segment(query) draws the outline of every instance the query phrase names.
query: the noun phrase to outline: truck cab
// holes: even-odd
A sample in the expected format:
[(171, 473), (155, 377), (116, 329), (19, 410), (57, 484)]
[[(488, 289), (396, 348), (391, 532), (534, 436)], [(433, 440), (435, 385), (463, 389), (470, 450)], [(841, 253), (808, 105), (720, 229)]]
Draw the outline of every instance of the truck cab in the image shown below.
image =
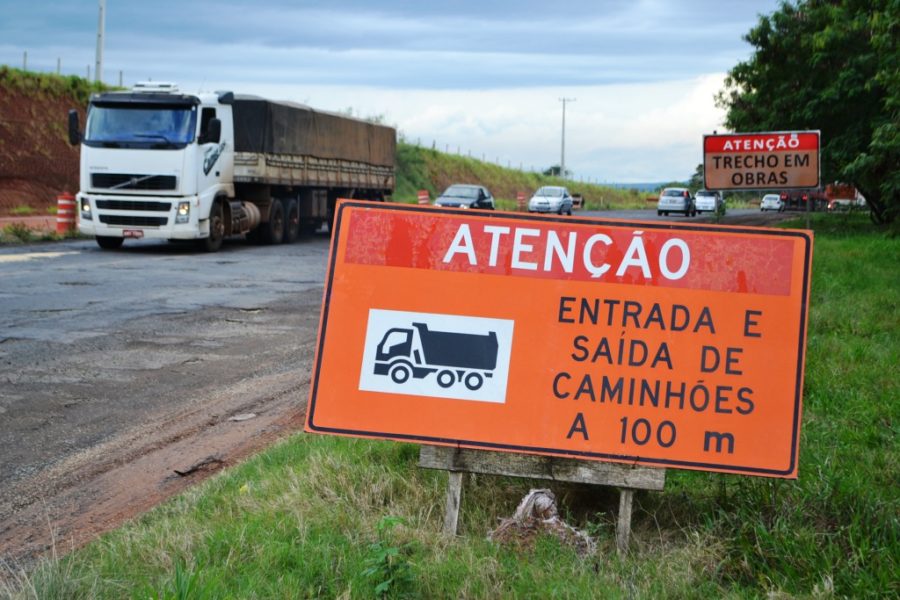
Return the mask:
[(119, 248), (125, 238), (152, 238), (174, 240), (199, 240), (207, 251), (217, 251), (226, 236), (246, 234), (249, 240), (264, 244), (292, 243), (301, 231), (312, 233), (325, 223), (330, 227), (338, 197), (382, 201), (392, 192), (395, 179), (396, 131), (390, 127), (294, 103), (226, 92), (182, 94), (173, 83), (143, 83), (129, 91), (98, 93), (90, 99), (84, 133), (80, 131), (77, 111), (69, 112), (69, 137), (72, 144), (81, 144), (80, 191), (77, 196), (79, 231), (95, 237), (101, 248)]
[(172, 83), (141, 83), (128, 92), (107, 92), (93, 95), (88, 108), (84, 134), (80, 133), (76, 111), (69, 111), (69, 140), (74, 144), (81, 143), (80, 188), (77, 198), (79, 232), (94, 236), (101, 248), (118, 248), (125, 238), (154, 238), (174, 240), (205, 240), (209, 250), (217, 250), (224, 233), (225, 205), (234, 195), (234, 138), (231, 110), (233, 95), (229, 92), (190, 95), (180, 93)]

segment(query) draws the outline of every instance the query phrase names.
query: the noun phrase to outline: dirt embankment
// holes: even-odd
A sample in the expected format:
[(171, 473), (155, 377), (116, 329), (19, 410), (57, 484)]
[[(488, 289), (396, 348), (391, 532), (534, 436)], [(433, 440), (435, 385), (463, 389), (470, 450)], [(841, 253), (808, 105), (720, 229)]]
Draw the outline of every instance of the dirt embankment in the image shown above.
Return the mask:
[(31, 75), (7, 68), (0, 68), (0, 216), (8, 215), (14, 208), (32, 207), (35, 214), (46, 214), (49, 207), (55, 205), (57, 194), (67, 191), (74, 194), (78, 187), (79, 149), (67, 143), (67, 111), (78, 107), (83, 124), (85, 102), (66, 90), (63, 78), (54, 79), (50, 76)]

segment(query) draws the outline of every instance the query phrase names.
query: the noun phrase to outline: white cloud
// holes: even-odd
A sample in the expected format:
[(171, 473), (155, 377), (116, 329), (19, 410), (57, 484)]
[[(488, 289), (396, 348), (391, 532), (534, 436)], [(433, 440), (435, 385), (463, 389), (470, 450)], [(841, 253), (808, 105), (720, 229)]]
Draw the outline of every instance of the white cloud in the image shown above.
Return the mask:
[[(692, 0), (675, 4), (662, 0), (569, 0), (552, 5), (531, 0), (484, 2), (425, 3), (385, 0), (375, 4), (361, 0), (310, 1), (272, 0), (251, 10), (240, 0), (196, 0), (195, 14), (215, 14), (215, 19), (184, 19), (181, 2), (118, 0), (108, 6), (104, 80), (116, 84), (122, 71), (125, 85), (148, 78), (178, 82), (184, 91), (225, 89), (302, 102), (327, 110), (353, 109), (361, 115), (383, 115), (411, 140), (514, 166), (543, 169), (560, 161), (561, 96), (578, 98), (567, 109), (566, 164), (577, 176), (606, 181), (654, 181), (687, 178), (699, 163), (702, 135), (722, 127), (723, 112), (715, 107), (713, 96), (722, 86), (723, 72), (747, 56), (749, 48), (739, 37), (755, 24), (757, 13), (775, 10), (779, 0)], [(83, 74), (94, 65), (95, 12), (71, 9), (59, 0), (22, 4), (7, 1), (0, 24), (0, 62), (20, 67), (26, 49), (31, 69), (53, 71), (60, 56), (63, 74)]]
[(722, 127), (723, 112), (714, 106), (714, 93), (722, 86), (723, 74), (713, 74), (682, 81), (578, 87), (562, 90), (554, 88), (521, 88), (505, 90), (393, 90), (370, 87), (265, 85), (249, 83), (247, 91), (268, 97), (298, 101), (326, 110), (344, 110), (351, 106), (361, 116), (384, 116), (387, 122), (397, 126), (408, 141), (464, 154), (518, 167), (543, 169), (561, 160), (561, 96), (577, 99), (566, 107), (566, 165), (580, 178), (604, 181), (657, 181), (688, 178), (701, 160), (702, 135)]

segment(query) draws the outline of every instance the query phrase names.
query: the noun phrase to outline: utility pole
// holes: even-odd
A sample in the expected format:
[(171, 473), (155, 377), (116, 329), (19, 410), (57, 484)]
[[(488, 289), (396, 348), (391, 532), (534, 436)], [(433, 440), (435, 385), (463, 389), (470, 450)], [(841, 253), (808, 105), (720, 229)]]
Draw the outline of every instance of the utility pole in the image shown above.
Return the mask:
[(563, 97), (558, 100), (562, 102), (563, 109), (562, 110), (562, 125), (561, 148), (561, 154), (560, 175), (565, 181), (566, 177), (565, 156), (565, 125), (566, 103), (576, 101), (576, 98), (567, 98)]
[(102, 82), (102, 62), (104, 35), (105, 23), (106, 0), (99, 0), (98, 30), (97, 37), (95, 72), (95, 82)]

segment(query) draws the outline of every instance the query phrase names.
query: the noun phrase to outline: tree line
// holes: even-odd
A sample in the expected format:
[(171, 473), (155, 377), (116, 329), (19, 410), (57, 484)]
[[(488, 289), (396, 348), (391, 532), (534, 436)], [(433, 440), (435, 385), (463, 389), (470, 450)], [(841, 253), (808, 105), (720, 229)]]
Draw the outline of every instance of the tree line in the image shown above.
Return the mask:
[(717, 98), (717, 104), (726, 110), (726, 126), (734, 131), (762, 131), (821, 130), (821, 176), (823, 183), (839, 181), (853, 184), (866, 198), (874, 221), (878, 223), (893, 223), (900, 212), (900, 53), (900, 0), (799, 0), (795, 2), (784, 1), (774, 13), (763, 16), (744, 38), (754, 49), (750, 58), (731, 69)]

